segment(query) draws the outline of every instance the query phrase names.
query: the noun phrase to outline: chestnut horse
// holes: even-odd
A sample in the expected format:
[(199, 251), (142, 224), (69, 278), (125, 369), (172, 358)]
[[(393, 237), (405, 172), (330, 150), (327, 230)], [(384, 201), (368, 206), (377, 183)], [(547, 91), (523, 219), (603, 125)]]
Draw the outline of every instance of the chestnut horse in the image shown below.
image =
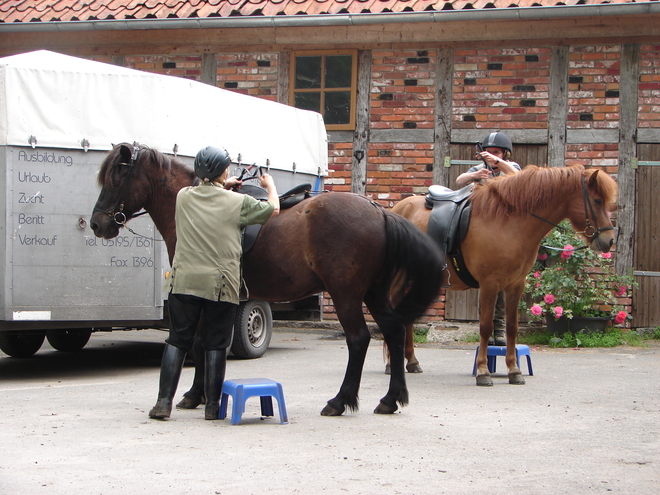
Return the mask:
[[(294, 301), (326, 290), (331, 296), (340, 322), (344, 330), (349, 354), (344, 380), (337, 395), (329, 401), (320, 414), (328, 416), (342, 415), (346, 407), (357, 411), (359, 385), (370, 337), (363, 313), (363, 301), (378, 325), (392, 353), (392, 371), (388, 391), (373, 412), (384, 414), (392, 413), (408, 402), (404, 365), (405, 326), (423, 313), (438, 293), (442, 270), (441, 256), (435, 243), (407, 220), (384, 209), (365, 197), (347, 193), (326, 193), (308, 199), (270, 219), (262, 228), (253, 247), (243, 258), (243, 278), (252, 298), (271, 302)], [(117, 236), (121, 227), (143, 208), (149, 213), (167, 245), (170, 263), (174, 255), (176, 236), (174, 217), (177, 191), (195, 182), (194, 172), (182, 163), (145, 146), (138, 147), (122, 144), (110, 151), (100, 168), (98, 179), (101, 190), (90, 224), (96, 236), (108, 239)]]
[[(487, 344), (493, 330), (494, 308), (498, 292), (504, 290), (506, 305), (506, 361), (510, 384), (525, 384), (524, 378), (516, 362), (515, 348), (518, 329), (518, 305), (524, 290), (526, 277), (532, 268), (542, 239), (559, 222), (568, 218), (576, 231), (582, 235), (594, 251), (608, 252), (614, 243), (614, 232), (608, 211), (614, 208), (617, 190), (616, 182), (607, 174), (596, 169), (585, 170), (582, 166), (545, 168), (529, 165), (519, 173), (488, 180), (484, 185), (476, 185), (469, 199), (472, 206), (471, 219), (467, 233), (459, 248), (468, 271), (479, 284), (480, 292), (479, 352), (477, 358), (477, 385), (489, 386), (493, 384), (487, 365)], [(431, 210), (426, 208), (424, 196), (411, 196), (398, 203), (392, 210), (410, 220), (426, 233)], [(405, 352), (409, 371), (419, 365), (413, 351), (412, 324), (407, 327)], [(449, 262), (444, 285), (450, 284), (448, 290), (465, 290), (471, 288), (460, 280)]]

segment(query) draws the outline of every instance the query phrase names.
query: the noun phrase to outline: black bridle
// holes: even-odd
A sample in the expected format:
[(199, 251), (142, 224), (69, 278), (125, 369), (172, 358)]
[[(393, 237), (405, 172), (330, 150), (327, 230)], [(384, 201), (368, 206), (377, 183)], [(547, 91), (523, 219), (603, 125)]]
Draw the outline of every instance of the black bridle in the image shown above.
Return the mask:
[[(609, 226), (601, 228), (598, 226), (592, 202), (589, 196), (584, 175), (582, 175), (581, 179), (585, 216), (585, 230), (581, 232), (577, 232), (577, 234), (584, 234), (588, 239), (591, 244), (600, 234), (602, 232), (615, 229), (613, 226)], [(533, 213), (529, 213), (534, 217), (562, 230), (567, 230), (556, 224)], [(589, 216), (590, 213), (595, 225), (592, 225)]]
[[(125, 200), (123, 199), (126, 195), (135, 166), (139, 153), (139, 146), (134, 145), (130, 160), (130, 163), (121, 162), (117, 165), (125, 166), (129, 167), (128, 172), (123, 181), (116, 200), (113, 207), (108, 210), (104, 210), (95, 205), (93, 210), (99, 212), (112, 218), (115, 222), (118, 225), (126, 227), (126, 222), (129, 220), (124, 212)], [(146, 211), (131, 215), (131, 218), (143, 215), (147, 213)]]

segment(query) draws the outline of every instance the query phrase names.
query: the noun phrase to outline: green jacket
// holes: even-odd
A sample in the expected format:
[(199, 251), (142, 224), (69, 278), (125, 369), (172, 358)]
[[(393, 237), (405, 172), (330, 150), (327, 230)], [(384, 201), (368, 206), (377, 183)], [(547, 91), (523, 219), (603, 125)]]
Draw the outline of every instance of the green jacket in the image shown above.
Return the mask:
[(183, 188), (177, 195), (175, 220), (177, 237), (176, 251), (171, 272), (165, 284), (164, 291), (197, 296), (208, 300), (229, 302), (235, 304), (239, 304), (240, 275), (240, 259), (242, 254), (241, 235), (242, 229), (251, 224), (265, 224), (275, 208), (271, 203), (257, 200), (250, 196), (230, 191), (210, 183)]

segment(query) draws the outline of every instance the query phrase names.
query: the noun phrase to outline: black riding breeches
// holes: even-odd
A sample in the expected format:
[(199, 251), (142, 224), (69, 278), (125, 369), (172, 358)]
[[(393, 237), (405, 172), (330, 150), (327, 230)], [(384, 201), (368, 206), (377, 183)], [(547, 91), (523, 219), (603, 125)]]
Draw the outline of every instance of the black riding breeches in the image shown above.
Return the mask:
[(196, 296), (170, 293), (168, 300), (170, 326), (169, 338), (165, 341), (169, 344), (189, 352), (193, 346), (195, 334), (199, 329), (204, 349), (208, 351), (213, 350), (223, 350), (228, 348), (231, 343), (235, 315), (238, 306), (231, 303), (207, 300)]

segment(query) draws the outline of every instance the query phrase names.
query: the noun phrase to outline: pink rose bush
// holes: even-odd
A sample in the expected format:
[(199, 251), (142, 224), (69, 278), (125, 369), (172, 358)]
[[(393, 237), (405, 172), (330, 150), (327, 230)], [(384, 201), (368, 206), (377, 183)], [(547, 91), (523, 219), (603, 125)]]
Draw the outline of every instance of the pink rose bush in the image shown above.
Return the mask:
[(633, 277), (616, 275), (612, 253), (597, 253), (585, 247), (586, 241), (573, 231), (568, 220), (560, 224), (560, 229), (554, 228), (543, 240), (534, 266), (527, 278), (526, 289), (527, 297), (523, 297), (521, 306), (529, 311), (531, 321), (539, 321), (545, 318), (568, 318), (590, 316), (610, 316), (617, 326), (626, 322), (628, 315), (617, 298), (625, 298), (631, 288), (636, 286)]

